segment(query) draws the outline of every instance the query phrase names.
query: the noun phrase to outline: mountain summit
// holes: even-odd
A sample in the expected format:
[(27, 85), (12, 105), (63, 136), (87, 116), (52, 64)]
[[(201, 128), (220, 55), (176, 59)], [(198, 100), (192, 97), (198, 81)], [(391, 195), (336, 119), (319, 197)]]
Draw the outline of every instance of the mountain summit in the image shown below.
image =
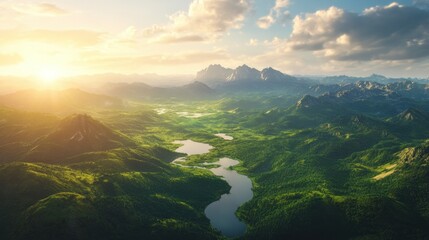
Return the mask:
[(203, 82), (210, 85), (211, 84), (216, 84), (218, 81), (225, 80), (232, 74), (234, 70), (233, 69), (225, 68), (218, 64), (214, 64), (216, 65), (211, 65), (204, 69), (198, 72), (196, 76), (196, 81)]
[(306, 84), (300, 81), (294, 77), (283, 73), (270, 67), (260, 71), (245, 64), (234, 69), (225, 68), (220, 65), (211, 65), (207, 68), (197, 73), (196, 80), (204, 83), (213, 88), (219, 88), (237, 90), (261, 91), (266, 90), (272, 91), (273, 90), (289, 88), (300, 89), (304, 89)]
[(30, 161), (43, 162), (49, 162), (51, 163), (61, 161), (73, 156), (88, 152), (104, 151), (115, 148), (121, 147), (125, 145), (129, 145), (132, 142), (125, 137), (115, 132), (100, 122), (87, 115), (81, 114), (75, 114), (64, 119), (53, 129), (55, 130), (39, 141), (26, 158)]
[(240, 66), (233, 71), (231, 75), (226, 78), (227, 81), (245, 81), (243, 80), (250, 81), (254, 81), (261, 80), (261, 72), (254, 68), (252, 68), (246, 65), (241, 65), (243, 66)]
[(413, 108), (408, 108), (408, 109), (398, 115), (397, 118), (403, 121), (409, 122), (416, 121), (424, 121), (429, 122), (429, 116), (417, 109)]
[(306, 95), (298, 101), (296, 105), (296, 106), (298, 109), (303, 108), (309, 108), (315, 106), (322, 104), (321, 103), (320, 99), (317, 98), (313, 96), (309, 95)]
[(261, 79), (267, 81), (280, 81), (285, 79), (285, 74), (281, 73), (281, 72), (274, 69), (270, 67), (262, 70), (261, 75)]

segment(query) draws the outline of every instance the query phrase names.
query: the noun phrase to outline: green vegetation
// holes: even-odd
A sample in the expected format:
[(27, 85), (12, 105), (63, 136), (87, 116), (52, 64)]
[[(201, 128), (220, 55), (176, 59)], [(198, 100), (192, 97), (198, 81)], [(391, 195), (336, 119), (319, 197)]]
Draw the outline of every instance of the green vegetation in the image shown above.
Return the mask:
[[(9, 109), (0, 109), (0, 132), (0, 239), (223, 239), (220, 233), (212, 229), (208, 220), (204, 215), (204, 208), (229, 190), (228, 184), (205, 170), (182, 168), (169, 164), (172, 160), (184, 155), (173, 152), (177, 147), (172, 141), (189, 139), (210, 144), (216, 148), (207, 154), (190, 156), (184, 164), (193, 165), (216, 161), (223, 156), (242, 161), (235, 169), (250, 177), (253, 182), (254, 198), (240, 208), (237, 214), (249, 227), (244, 239), (424, 239), (429, 237), (429, 147), (426, 142), (429, 131), (429, 119), (425, 112), (429, 107), (425, 101), (405, 99), (393, 100), (368, 97), (358, 102), (337, 101), (307, 96), (297, 103), (298, 97), (263, 94), (244, 95), (217, 100), (175, 103), (169, 102), (131, 103), (128, 109), (89, 111), (87, 115), (73, 115), (65, 118), (38, 113), (30, 113)], [(234, 141), (226, 141), (213, 135), (217, 133), (225, 133), (234, 137)]]

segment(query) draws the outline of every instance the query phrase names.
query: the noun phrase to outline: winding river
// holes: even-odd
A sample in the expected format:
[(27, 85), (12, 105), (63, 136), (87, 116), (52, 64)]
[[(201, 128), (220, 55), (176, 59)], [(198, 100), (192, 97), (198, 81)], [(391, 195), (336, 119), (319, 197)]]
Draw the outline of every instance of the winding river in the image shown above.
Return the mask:
[[(222, 158), (217, 162), (203, 165), (217, 165), (220, 167), (209, 169), (209, 170), (226, 181), (231, 187), (230, 192), (222, 195), (220, 199), (208, 205), (205, 210), (205, 214), (210, 221), (212, 227), (220, 231), (225, 237), (239, 237), (245, 234), (246, 230), (246, 224), (239, 220), (235, 214), (238, 208), (245, 203), (253, 198), (252, 183), (250, 179), (246, 176), (238, 173), (234, 170), (229, 168), (236, 165), (240, 162), (229, 158)], [(190, 140), (183, 141), (175, 141), (176, 144), (183, 144), (175, 151), (191, 155), (208, 153), (213, 147), (207, 144), (195, 142)], [(180, 162), (186, 161), (186, 158), (178, 158), (172, 163), (181, 166)]]

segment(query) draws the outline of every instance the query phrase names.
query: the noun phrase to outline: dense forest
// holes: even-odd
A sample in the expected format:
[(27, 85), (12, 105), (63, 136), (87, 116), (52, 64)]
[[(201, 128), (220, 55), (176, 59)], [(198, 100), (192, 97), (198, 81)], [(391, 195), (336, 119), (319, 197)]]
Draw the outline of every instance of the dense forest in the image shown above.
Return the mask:
[[(280, 90), (257, 93), (253, 91), (207, 99), (173, 101), (169, 100), (128, 101), (126, 108), (119, 103), (107, 108), (94, 104), (102, 101), (104, 95), (86, 95), (89, 103), (79, 108), (79, 104), (62, 106), (61, 111), (33, 100), (21, 101), (18, 108), (13, 96), (5, 96), (1, 110), (0, 133), (0, 207), (2, 214), (0, 221), (0, 238), (5, 239), (178, 239), (223, 239), (222, 233), (211, 226), (204, 212), (205, 207), (230, 190), (227, 183), (204, 168), (194, 168), (227, 156), (241, 162), (234, 169), (252, 179), (254, 197), (238, 209), (236, 214), (248, 227), (243, 239), (424, 239), (428, 237), (429, 205), (428, 164), (429, 104), (419, 85), (415, 85), (420, 94), (403, 96), (399, 87), (394, 92), (381, 85), (377, 91), (367, 82), (344, 87), (333, 86), (323, 93), (311, 89), (294, 95)], [(185, 139), (211, 144), (214, 148), (207, 153), (189, 156), (182, 166), (171, 164), (173, 160), (186, 155), (174, 151), (179, 146), (173, 141)], [(234, 138), (230, 142), (214, 135), (218, 133), (226, 133)], [(39, 112), (29, 111), (26, 103), (43, 108)]]

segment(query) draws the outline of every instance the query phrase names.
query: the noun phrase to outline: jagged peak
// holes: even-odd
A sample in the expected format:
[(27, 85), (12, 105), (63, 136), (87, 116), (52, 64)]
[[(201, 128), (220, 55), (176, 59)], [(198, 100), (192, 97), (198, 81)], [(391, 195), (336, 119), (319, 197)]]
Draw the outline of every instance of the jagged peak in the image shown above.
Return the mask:
[(279, 71), (274, 69), (271, 67), (270, 67), (262, 70), (261, 75), (261, 79), (267, 81), (267, 80), (276, 81), (280, 81), (285, 79), (286, 77), (286, 75)]
[(198, 72), (195, 79), (196, 81), (200, 81), (209, 85), (209, 87), (212, 87), (223, 82), (229, 82), (238, 80), (243, 81), (241, 80), (258, 81), (258, 80), (265, 81), (278, 81), (276, 82), (287, 80), (296, 80), (295, 77), (285, 74), (281, 71), (277, 70), (270, 66), (270, 67), (265, 68), (261, 71), (246, 64), (240, 65), (234, 69), (226, 68), (219, 64), (211, 64), (206, 68)]
[(258, 70), (254, 68), (249, 67), (249, 66), (245, 64), (243, 65), (238, 67), (232, 72), (230, 76), (227, 77), (228, 82), (229, 81), (244, 80), (261, 80), (261, 72)]
[(210, 65), (206, 68), (204, 69), (208, 70), (219, 69), (223, 70), (227, 70), (229, 68), (224, 67), (220, 64), (212, 64)]
[(369, 89), (367, 90), (374, 89), (380, 89), (384, 88), (384, 85), (376, 82), (370, 81), (359, 81), (355, 83), (355, 86), (361, 89)]
[(281, 72), (271, 67), (266, 67), (268, 68), (265, 68), (261, 71), (264, 72), (276, 72), (281, 73)]
[(250, 67), (246, 64), (244, 64), (242, 65), (236, 68), (252, 68)]
[(226, 79), (233, 71), (233, 69), (226, 68), (219, 64), (213, 64), (211, 65), (210, 65), (206, 68), (198, 72), (196, 76), (196, 80), (204, 82), (204, 81), (221, 80), (226, 80)]

